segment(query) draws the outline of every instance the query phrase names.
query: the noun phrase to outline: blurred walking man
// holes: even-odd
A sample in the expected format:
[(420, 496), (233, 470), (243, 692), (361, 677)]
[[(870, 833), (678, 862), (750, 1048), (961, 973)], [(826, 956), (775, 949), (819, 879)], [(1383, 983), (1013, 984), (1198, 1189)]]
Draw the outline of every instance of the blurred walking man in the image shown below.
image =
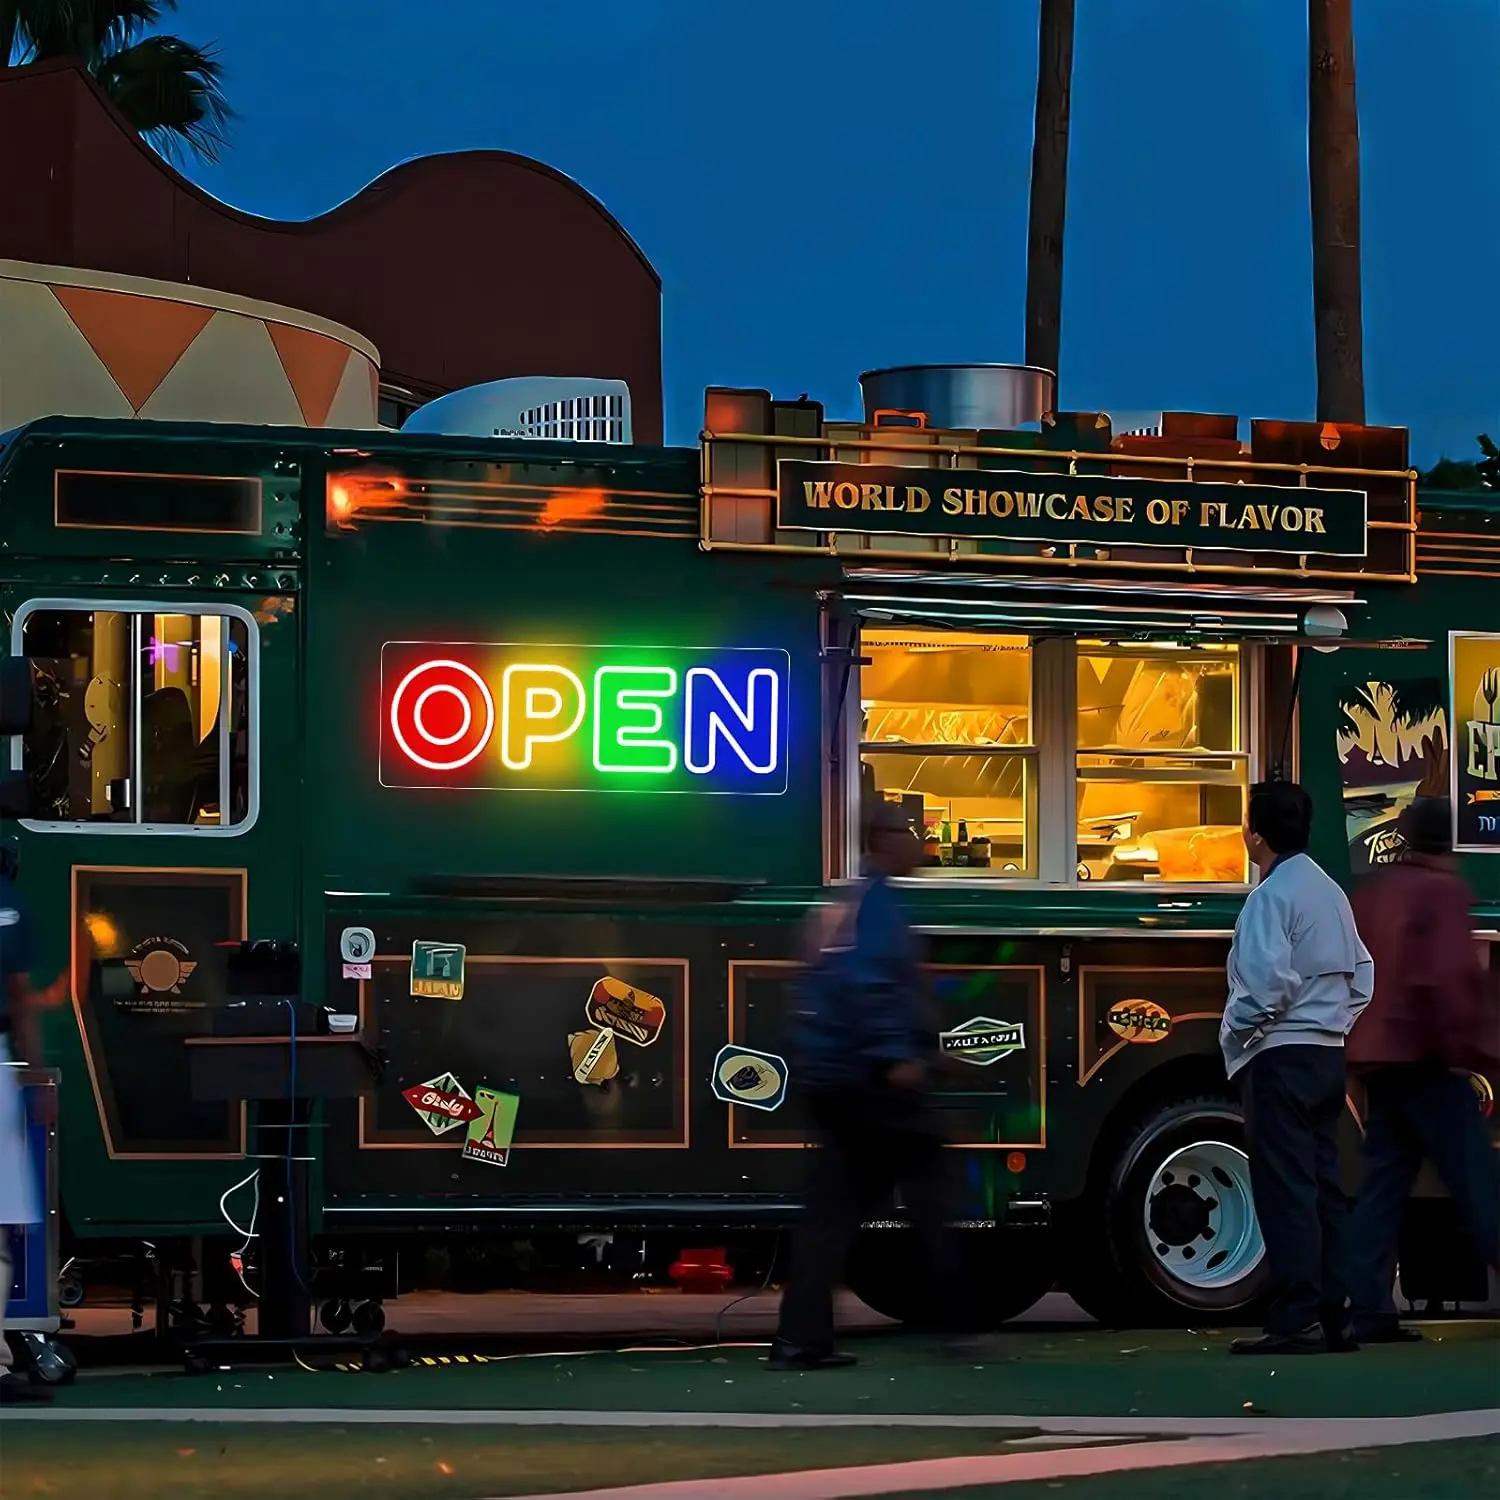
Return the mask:
[(1240, 1083), (1252, 1187), (1271, 1277), (1271, 1298), (1263, 1336), (1232, 1341), (1235, 1354), (1296, 1354), (1351, 1350), (1345, 1311), (1344, 1235), (1347, 1206), (1340, 1179), (1337, 1133), (1345, 1104), (1345, 1037), (1371, 997), (1373, 968), (1343, 890), (1307, 855), (1312, 803), (1300, 785), (1271, 781), (1251, 788), (1245, 845), (1261, 875), (1238, 919), (1228, 963), (1229, 996), (1219, 1036), (1228, 1074)]
[(917, 940), (891, 880), (911, 873), (920, 859), (920, 844), (895, 806), (879, 802), (868, 827), (867, 878), (847, 902), (829, 909), (815, 934), (795, 1018), (794, 1052), (812, 1139), (804, 1217), (794, 1241), (792, 1266), (769, 1363), (776, 1370), (842, 1367), (856, 1361), (834, 1349), (833, 1294), (864, 1212), (894, 1186), (900, 1187), (922, 1245), (940, 1324), (946, 1334), (957, 1332), (957, 1282), (946, 1221), (945, 1154), (927, 1089), (936, 1058), (936, 1028), (928, 1020)]
[(1407, 849), (1401, 862), (1381, 870), (1354, 896), (1354, 914), (1376, 960), (1375, 996), (1349, 1038), (1348, 1063), (1365, 1086), (1364, 1183), (1353, 1218), (1350, 1286), (1354, 1335), (1362, 1342), (1412, 1341), (1421, 1335), (1398, 1324), (1393, 1294), (1402, 1212), (1424, 1159), (1431, 1159), (1488, 1264), (1500, 1263), (1500, 1202), (1494, 1152), (1468, 1076), (1473, 1072), (1500, 1081), (1500, 1011), (1489, 975), (1480, 962), (1470, 914), (1472, 898), (1451, 852), (1451, 803), (1445, 798), (1419, 798), (1399, 821)]
[[(41, 994), (32, 990), (29, 924), (21, 898), (7, 875), (0, 873), (0, 1404), (49, 1399), (49, 1393), (11, 1370), (12, 1354), (5, 1340), (4, 1317), (12, 1286), (9, 1229), (37, 1224), (43, 1221), (43, 1209), (36, 1191), (33, 1166), (27, 1150), (25, 1110), (11, 1064), (13, 1054), (19, 1062), (42, 1063), (37, 1011), (62, 1002), (66, 994), (67, 976), (61, 976)], [(50, 1090), (37, 1096), (51, 1100)]]

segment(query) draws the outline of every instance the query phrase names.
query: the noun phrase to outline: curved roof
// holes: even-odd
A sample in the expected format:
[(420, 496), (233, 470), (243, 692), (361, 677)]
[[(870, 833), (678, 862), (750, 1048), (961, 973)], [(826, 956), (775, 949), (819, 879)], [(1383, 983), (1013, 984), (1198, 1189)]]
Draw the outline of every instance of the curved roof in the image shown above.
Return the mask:
[(422, 397), (517, 374), (622, 378), (630, 384), (640, 437), (660, 441), (660, 278), (636, 242), (594, 196), (551, 166), (502, 150), (472, 150), (423, 157), (397, 165), (324, 214), (297, 222), (263, 218), (226, 205), (182, 175), (141, 140), (77, 63), (62, 61), (0, 71), (0, 138), (29, 145), (0, 159), (0, 257), (189, 283), (298, 308), (358, 329), (381, 349), (387, 378)]

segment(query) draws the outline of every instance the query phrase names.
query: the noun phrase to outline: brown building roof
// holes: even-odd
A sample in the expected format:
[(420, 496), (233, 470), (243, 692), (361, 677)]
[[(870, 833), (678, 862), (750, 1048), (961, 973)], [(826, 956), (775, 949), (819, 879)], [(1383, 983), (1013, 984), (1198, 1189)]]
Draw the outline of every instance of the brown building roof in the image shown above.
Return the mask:
[(381, 352), (383, 378), (424, 398), (484, 381), (528, 374), (624, 379), (631, 389), (635, 441), (661, 442), (660, 279), (637, 245), (597, 200), (557, 170), (500, 150), (424, 157), (393, 169), (333, 210), (302, 223), (262, 219), (228, 207), (193, 185), (141, 141), (82, 69), (66, 61), (0, 71), (0, 214), (0, 257), (186, 282), (299, 308), (344, 323), (369, 337)]

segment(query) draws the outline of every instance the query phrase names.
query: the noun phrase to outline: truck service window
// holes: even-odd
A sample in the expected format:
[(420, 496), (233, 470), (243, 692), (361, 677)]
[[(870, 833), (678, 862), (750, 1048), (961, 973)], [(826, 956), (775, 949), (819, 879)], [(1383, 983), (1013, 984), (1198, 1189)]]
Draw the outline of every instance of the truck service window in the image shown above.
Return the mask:
[(923, 870), (1034, 876), (1035, 777), (1032, 720), (1032, 646), (1028, 637), (921, 630), (867, 628), (861, 635), (861, 650), (869, 662), (861, 671), (861, 753), (865, 785), (903, 806), (925, 838)]
[(23, 742), (22, 764), (31, 782), (32, 820), (44, 823), (87, 822), (167, 830), (229, 830), (245, 825), (252, 803), (250, 626), (241, 617), (211, 613), (167, 613), (42, 606), (24, 614), (20, 651), (32, 660), (36, 706), (33, 728)]
[(1249, 776), (1241, 709), (1241, 653), (1237, 645), (1146, 648), (1080, 641), (1077, 664), (1077, 873), (1080, 880), (1242, 883), (1248, 876), (1242, 830)]

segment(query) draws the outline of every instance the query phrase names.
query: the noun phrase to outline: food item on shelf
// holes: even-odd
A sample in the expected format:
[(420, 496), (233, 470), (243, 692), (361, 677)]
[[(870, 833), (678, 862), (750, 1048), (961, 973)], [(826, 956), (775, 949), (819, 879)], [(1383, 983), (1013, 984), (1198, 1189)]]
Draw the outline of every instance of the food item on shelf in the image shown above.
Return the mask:
[(1153, 830), (1144, 841), (1154, 846), (1159, 877), (1165, 882), (1238, 883), (1246, 879), (1246, 853), (1241, 828), (1230, 825)]

